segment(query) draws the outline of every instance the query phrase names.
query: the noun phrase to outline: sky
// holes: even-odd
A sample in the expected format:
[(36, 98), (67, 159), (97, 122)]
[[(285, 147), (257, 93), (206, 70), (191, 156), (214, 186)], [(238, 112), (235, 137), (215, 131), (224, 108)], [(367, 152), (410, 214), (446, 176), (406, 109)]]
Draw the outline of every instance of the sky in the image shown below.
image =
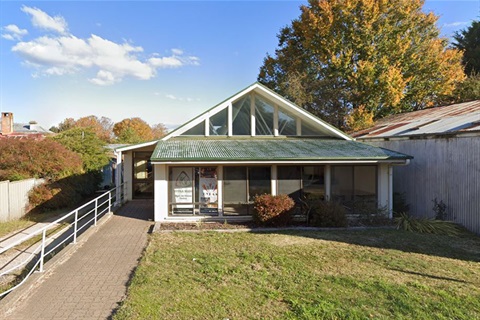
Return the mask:
[[(277, 35), (281, 28), (290, 24), (300, 13), (299, 7), (308, 1), (277, 0), (267, 1), (16, 1), (0, 0), (0, 112), (13, 112), (15, 122), (26, 123), (33, 120), (47, 128), (58, 124), (66, 118), (78, 118), (91, 115), (108, 117), (116, 123), (126, 118), (139, 117), (151, 124), (163, 123), (171, 130), (255, 82), (260, 68), (267, 53), (273, 54), (278, 43)], [(443, 36), (451, 39), (454, 32), (468, 27), (472, 21), (480, 19), (480, 1), (431, 0), (425, 2), (424, 11), (432, 11), (440, 17), (437, 23)]]

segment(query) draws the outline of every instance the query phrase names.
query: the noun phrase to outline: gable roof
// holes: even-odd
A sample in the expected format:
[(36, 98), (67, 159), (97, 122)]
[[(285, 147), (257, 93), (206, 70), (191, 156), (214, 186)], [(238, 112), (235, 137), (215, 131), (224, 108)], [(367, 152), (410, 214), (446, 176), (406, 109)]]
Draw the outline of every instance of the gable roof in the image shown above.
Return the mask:
[(280, 108), (293, 116), (297, 117), (309, 124), (313, 125), (318, 128), (329, 137), (347, 140), (354, 140), (350, 136), (322, 120), (273, 91), (260, 83), (256, 82), (221, 102), (215, 106), (187, 122), (170, 133), (162, 139), (164, 141), (174, 137), (176, 137), (186, 132), (190, 129), (200, 124), (210, 117), (227, 108), (236, 101), (252, 92), (272, 102)]
[(394, 115), (381, 119), (376, 122), (375, 126), (352, 134), (356, 139), (366, 139), (419, 136), (426, 135), (443, 135), (480, 132), (480, 100), (477, 100), (468, 102), (439, 107), (430, 108), (422, 110)]

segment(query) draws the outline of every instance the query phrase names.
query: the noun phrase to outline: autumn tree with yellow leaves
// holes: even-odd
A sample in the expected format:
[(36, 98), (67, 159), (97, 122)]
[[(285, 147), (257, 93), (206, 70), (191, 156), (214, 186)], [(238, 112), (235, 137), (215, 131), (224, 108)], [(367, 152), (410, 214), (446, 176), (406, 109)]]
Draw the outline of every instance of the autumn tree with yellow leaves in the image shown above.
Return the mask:
[(448, 40), (439, 37), (439, 30), (436, 26), (437, 16), (422, 11), (424, 0), (310, 0), (308, 4), (301, 6), (301, 15), (288, 26), (284, 27), (278, 35), (279, 44), (274, 56), (267, 55), (260, 70), (258, 80), (323, 119), (343, 129), (359, 128), (355, 121), (371, 124), (373, 120), (399, 112), (416, 110), (435, 105), (439, 97), (451, 93), (457, 83), (465, 78), (461, 63), (462, 55), (460, 51), (447, 48)]

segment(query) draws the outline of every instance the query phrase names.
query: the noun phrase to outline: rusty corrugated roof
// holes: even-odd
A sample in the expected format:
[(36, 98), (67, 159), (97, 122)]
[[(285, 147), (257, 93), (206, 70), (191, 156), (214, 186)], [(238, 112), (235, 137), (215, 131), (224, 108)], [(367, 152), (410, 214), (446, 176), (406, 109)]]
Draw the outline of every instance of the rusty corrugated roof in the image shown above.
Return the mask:
[(418, 135), (441, 134), (445, 134), (480, 131), (480, 100), (444, 106), (426, 109), (418, 111), (399, 114), (384, 118), (377, 121), (374, 127), (354, 133), (352, 136), (358, 139), (378, 138), (399, 137), (405, 137)]

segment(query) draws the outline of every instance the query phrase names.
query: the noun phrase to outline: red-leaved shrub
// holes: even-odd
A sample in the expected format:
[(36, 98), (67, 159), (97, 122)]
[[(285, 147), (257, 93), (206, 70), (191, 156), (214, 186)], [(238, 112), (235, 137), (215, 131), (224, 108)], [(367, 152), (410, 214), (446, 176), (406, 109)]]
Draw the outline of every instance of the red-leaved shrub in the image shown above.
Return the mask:
[(294, 200), (287, 195), (283, 194), (279, 195), (262, 194), (264, 195), (259, 195), (254, 198), (254, 211), (253, 215), (254, 221), (258, 224), (263, 225), (282, 226), (286, 225), (290, 223), (292, 219), (292, 214), (291, 210), (295, 204)]

